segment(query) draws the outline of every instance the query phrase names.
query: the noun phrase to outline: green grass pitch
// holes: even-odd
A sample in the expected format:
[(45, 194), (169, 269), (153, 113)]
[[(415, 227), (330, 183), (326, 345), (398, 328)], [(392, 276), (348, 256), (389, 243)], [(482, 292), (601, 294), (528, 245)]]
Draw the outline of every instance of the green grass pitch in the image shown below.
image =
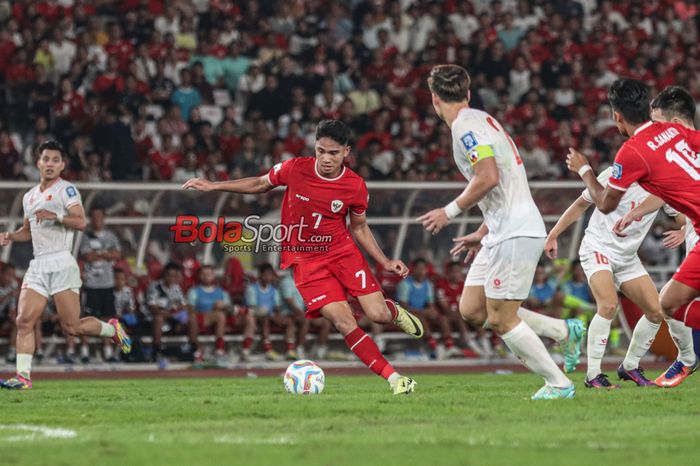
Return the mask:
[[(628, 384), (616, 392), (596, 392), (583, 388), (581, 373), (573, 375), (579, 388), (575, 401), (533, 402), (528, 399), (541, 385), (537, 377), (527, 374), (501, 375), (417, 375), (417, 392), (412, 396), (394, 397), (380, 378), (328, 376), (324, 394), (306, 397), (286, 395), (280, 378), (239, 379), (235, 378), (42, 382), (38, 373), (33, 392), (0, 392), (0, 463), (11, 465), (201, 465), (329, 465), (502, 465), (653, 464), (700, 464), (697, 448), (700, 435), (700, 376), (692, 377), (678, 389), (637, 388)], [(21, 424), (73, 430), (74, 438), (46, 438), (45, 434), (11, 427)]]

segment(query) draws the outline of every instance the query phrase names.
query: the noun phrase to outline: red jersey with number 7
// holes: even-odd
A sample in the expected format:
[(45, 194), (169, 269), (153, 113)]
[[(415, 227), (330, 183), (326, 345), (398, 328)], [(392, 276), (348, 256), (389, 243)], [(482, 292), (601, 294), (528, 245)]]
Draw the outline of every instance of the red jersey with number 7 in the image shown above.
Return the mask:
[(348, 229), (346, 220), (348, 215), (364, 215), (368, 206), (368, 192), (364, 180), (349, 168), (343, 167), (340, 175), (332, 179), (321, 177), (316, 168), (316, 159), (312, 157), (298, 157), (275, 165), (267, 175), (270, 183), (275, 186), (287, 186), (282, 205), (281, 223), (286, 226), (287, 232), (282, 241), (281, 268), (285, 269), (294, 264), (319, 260), (356, 245)]
[(690, 218), (697, 232), (700, 226), (700, 157), (698, 153), (700, 146), (700, 132), (674, 123), (662, 123), (650, 121), (639, 127), (632, 136), (622, 146), (617, 153), (613, 166), (613, 172), (607, 184), (612, 188), (625, 191), (635, 182), (648, 192), (662, 199), (672, 207)]

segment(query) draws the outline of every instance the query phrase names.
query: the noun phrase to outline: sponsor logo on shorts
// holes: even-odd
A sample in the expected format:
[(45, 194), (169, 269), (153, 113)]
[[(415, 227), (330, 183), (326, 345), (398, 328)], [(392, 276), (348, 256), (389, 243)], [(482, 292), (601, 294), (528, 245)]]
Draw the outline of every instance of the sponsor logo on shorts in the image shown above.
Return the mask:
[(310, 305), (320, 301), (326, 298), (328, 296), (325, 294), (323, 294), (310, 300), (307, 304), (308, 305)]
[(500, 287), (502, 283), (500, 279), (496, 278), (493, 283), (495, 288), (500, 288)]
[(295, 197), (303, 201), (309, 202), (308, 201), (310, 200), (309, 197), (304, 196), (299, 194), (295, 194)]

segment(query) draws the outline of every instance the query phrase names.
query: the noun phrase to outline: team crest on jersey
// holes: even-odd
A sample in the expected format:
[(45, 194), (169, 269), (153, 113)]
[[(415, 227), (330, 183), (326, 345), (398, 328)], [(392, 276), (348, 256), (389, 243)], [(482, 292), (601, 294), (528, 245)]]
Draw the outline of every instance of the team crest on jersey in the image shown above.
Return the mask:
[(69, 186), (66, 190), (68, 197), (74, 197), (78, 194), (73, 186)]
[(52, 194), (48, 194), (46, 198), (47, 201), (50, 201), (52, 198)]
[(280, 172), (278, 171), (281, 169), (282, 163), (278, 163), (273, 166), (274, 173)]
[(469, 131), (460, 138), (460, 139), (464, 146), (467, 152), (468, 151), (469, 151), (478, 145), (478, 142), (473, 132)]
[(334, 213), (338, 213), (343, 207), (343, 202), (339, 200), (335, 200), (331, 201), (331, 211)]
[(618, 163), (614, 163), (613, 165), (613, 169), (611, 177), (618, 180), (621, 179), (622, 175), (623, 169), (622, 165)]

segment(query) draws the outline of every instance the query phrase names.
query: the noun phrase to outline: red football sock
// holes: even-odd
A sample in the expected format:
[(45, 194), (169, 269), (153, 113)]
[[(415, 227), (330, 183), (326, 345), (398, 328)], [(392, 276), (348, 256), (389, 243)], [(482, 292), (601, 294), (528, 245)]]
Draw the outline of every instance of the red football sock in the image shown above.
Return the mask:
[(224, 350), (225, 348), (225, 343), (223, 338), (219, 337), (217, 338), (216, 339), (215, 346), (216, 350)]
[(263, 343), (263, 348), (264, 352), (268, 352), (268, 351), (272, 350), (272, 346), (270, 341), (269, 340), (265, 340)]
[(454, 342), (452, 337), (448, 335), (444, 339), (445, 348), (450, 349), (454, 347)]
[(291, 341), (287, 341), (287, 351), (291, 351), (295, 349), (295, 344), (293, 340), (289, 340)]
[(685, 323), (685, 325), (694, 329), (700, 330), (700, 299), (695, 299), (688, 304), (679, 308), (674, 315), (675, 319)]
[(391, 320), (395, 320), (398, 316), (398, 310), (394, 301), (389, 299), (385, 299), (385, 302), (391, 314)]
[(437, 349), (437, 341), (432, 337), (431, 336), (428, 340), (428, 344), (431, 350), (433, 350), (433, 351)]
[(383, 356), (373, 339), (358, 327), (348, 334), (344, 338), (347, 345), (354, 354), (371, 370), (376, 374), (381, 376), (386, 379), (396, 371), (394, 369)]
[(249, 337), (246, 337), (243, 342), (243, 346), (242, 344), (243, 349), (250, 349), (252, 346), (253, 342), (253, 338)]

